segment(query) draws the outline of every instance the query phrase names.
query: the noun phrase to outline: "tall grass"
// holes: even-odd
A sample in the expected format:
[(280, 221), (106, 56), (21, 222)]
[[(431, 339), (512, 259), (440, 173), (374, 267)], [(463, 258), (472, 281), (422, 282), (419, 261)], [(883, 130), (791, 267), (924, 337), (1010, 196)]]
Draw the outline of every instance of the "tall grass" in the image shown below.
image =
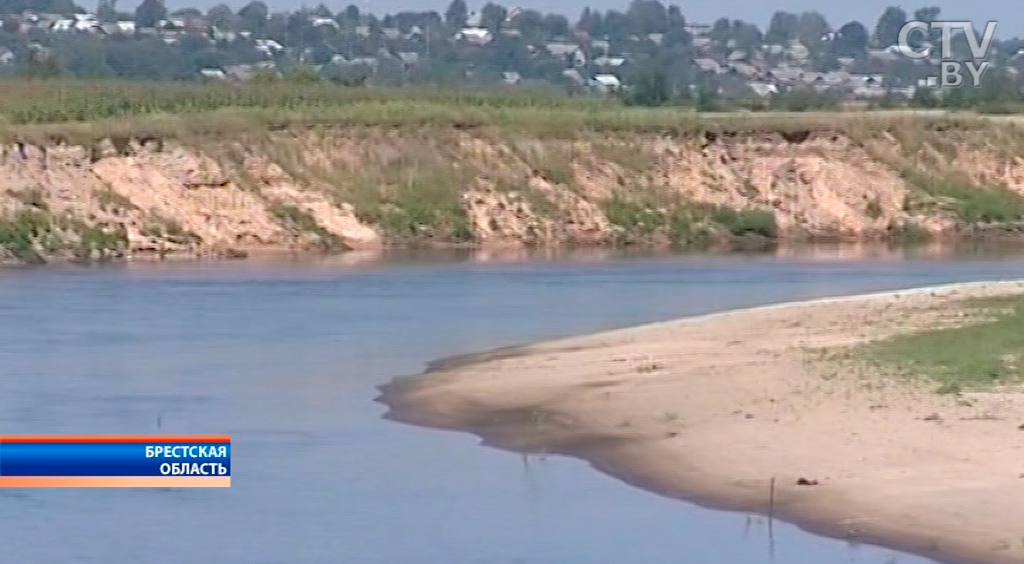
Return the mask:
[(128, 246), (127, 234), (122, 228), (112, 229), (88, 225), (70, 216), (55, 216), (42, 209), (25, 209), (7, 218), (0, 218), (0, 260), (10, 257), (25, 262), (43, 262), (47, 257), (62, 254), (85, 260), (110, 258), (122, 254)]
[(1024, 221), (1024, 197), (1004, 186), (976, 186), (968, 179), (949, 173), (940, 176), (928, 174), (912, 169), (906, 169), (903, 177), (912, 185), (934, 199), (935, 203), (954, 212), (958, 218), (968, 224), (989, 223), (1007, 223)]
[(132, 115), (162, 113), (199, 113), (225, 108), (257, 108), (308, 112), (366, 102), (391, 102), (412, 101), (461, 107), (527, 108), (600, 108), (614, 106), (614, 101), (598, 98), (572, 98), (547, 90), (513, 89), (362, 88), (322, 84), (267, 83), (243, 84), (198, 84), (131, 81), (36, 81), (9, 79), (0, 81), (0, 114), (10, 123), (16, 124), (85, 121)]
[(620, 242), (626, 243), (646, 240), (653, 235), (662, 235), (673, 245), (683, 247), (708, 243), (713, 235), (711, 229), (725, 230), (732, 237), (756, 236), (771, 240), (778, 235), (774, 211), (753, 208), (736, 209), (725, 206), (676, 199), (659, 203), (638, 201), (620, 194), (602, 203), (602, 209), (609, 221), (621, 229)]
[(321, 226), (312, 215), (292, 205), (284, 204), (276, 204), (271, 207), (271, 212), (277, 221), (287, 229), (297, 235), (304, 234), (315, 236), (318, 245), (327, 250), (344, 248), (344, 244), (338, 237)]
[(981, 124), (978, 118), (893, 112), (855, 113), (816, 112), (748, 114), (699, 114), (690, 109), (627, 107), (612, 99), (572, 97), (545, 90), (497, 89), (361, 88), (324, 84), (265, 83), (240, 85), (99, 81), (33, 81), (9, 79), (0, 81), (0, 141), (23, 140), (31, 142), (76, 141), (116, 137), (172, 137), (216, 133), (230, 135), (237, 131), (317, 125), (408, 127), (440, 126), (466, 128), (493, 126), (526, 131), (532, 134), (571, 137), (587, 131), (692, 135), (708, 132), (720, 134), (754, 131), (759, 132), (804, 133), (810, 130), (843, 132), (884, 130), (901, 131)]

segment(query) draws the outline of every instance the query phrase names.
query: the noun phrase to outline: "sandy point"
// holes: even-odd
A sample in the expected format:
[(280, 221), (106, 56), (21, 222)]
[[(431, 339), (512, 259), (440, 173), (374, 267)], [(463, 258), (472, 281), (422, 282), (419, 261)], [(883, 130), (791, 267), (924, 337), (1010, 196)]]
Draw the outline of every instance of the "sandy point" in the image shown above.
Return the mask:
[(389, 418), (413, 424), (470, 431), (481, 436), (487, 444), (516, 451), (566, 454), (586, 459), (597, 468), (637, 486), (713, 507), (766, 513), (770, 482), (775, 481), (773, 515), (820, 534), (891, 547), (952, 563), (1004, 564), (1024, 562), (1024, 425), (1024, 393), (1003, 389), (952, 396), (936, 394), (934, 382), (882, 374), (869, 365), (821, 354), (927, 328), (963, 323), (967, 299), (1024, 294), (1024, 282), (988, 282), (953, 285), (774, 305), (725, 312), (510, 348), (437, 362), (422, 376), (398, 379), (382, 388)]

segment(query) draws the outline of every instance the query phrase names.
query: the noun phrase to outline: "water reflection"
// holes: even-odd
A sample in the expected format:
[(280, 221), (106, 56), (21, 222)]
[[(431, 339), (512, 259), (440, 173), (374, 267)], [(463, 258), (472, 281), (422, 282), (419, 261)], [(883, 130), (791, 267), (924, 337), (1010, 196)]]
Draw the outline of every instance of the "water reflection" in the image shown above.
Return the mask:
[[(253, 255), (237, 263), (294, 264), (339, 268), (361, 267), (372, 268), (395, 264), (439, 264), (465, 262), (481, 264), (519, 263), (544, 261), (596, 262), (619, 259), (663, 257), (693, 257), (718, 258), (754, 257), (793, 260), (833, 260), (840, 261), (873, 260), (1009, 259), (1024, 258), (1024, 240), (1007, 237), (991, 239), (934, 240), (910, 244), (875, 241), (819, 243), (799, 242), (781, 242), (769, 248), (743, 251), (715, 250), (693, 250), (681, 253), (668, 249), (655, 249), (637, 246), (620, 248), (598, 247), (569, 248), (565, 247), (535, 247), (511, 245), (471, 248), (429, 249), (384, 249), (351, 251), (326, 255), (289, 252), (272, 252)], [(149, 267), (147, 263), (134, 263), (138, 266)]]

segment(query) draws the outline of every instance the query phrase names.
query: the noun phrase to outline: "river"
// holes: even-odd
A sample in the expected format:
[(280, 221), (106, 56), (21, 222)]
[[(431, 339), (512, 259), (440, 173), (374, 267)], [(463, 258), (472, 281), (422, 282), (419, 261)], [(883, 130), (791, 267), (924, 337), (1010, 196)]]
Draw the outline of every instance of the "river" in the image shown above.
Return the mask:
[(1024, 274), (1024, 260), (1015, 256), (901, 260), (691, 256), (687, 257), (534, 260), (490, 263), (452, 258), (404, 257), (358, 265), (340, 259), (141, 264), (0, 269), (0, 433), (232, 433), (234, 481), (231, 489), (0, 490), (0, 561), (23, 564), (521, 564), (619, 564), (623, 562), (708, 564), (923, 563), (924, 559), (817, 537), (777, 522), (771, 547), (763, 518), (704, 509), (630, 487), (569, 458), (550, 458), (525, 465), (518, 455), (478, 446), (471, 435), (410, 427), (382, 419), (375, 388), (396, 375), (418, 373), (429, 360), (510, 344), (761, 303), (960, 281), (1019, 278)]

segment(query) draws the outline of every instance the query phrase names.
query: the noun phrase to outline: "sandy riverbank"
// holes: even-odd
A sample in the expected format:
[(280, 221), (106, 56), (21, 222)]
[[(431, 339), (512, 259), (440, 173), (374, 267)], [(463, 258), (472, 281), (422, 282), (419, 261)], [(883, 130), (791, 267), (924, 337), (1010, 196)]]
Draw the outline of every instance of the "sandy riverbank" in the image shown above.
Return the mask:
[[(965, 322), (961, 307), (968, 298), (1024, 293), (1024, 282), (967, 284), (777, 305), (722, 313), (530, 345), (439, 362), (423, 377), (399, 380), (384, 389), (390, 418), (415, 424), (472, 431), (494, 446), (520, 451), (562, 453), (587, 459), (597, 468), (638, 486), (715, 507), (765, 512), (771, 477), (776, 481), (774, 515), (818, 533), (888, 546), (950, 562), (997, 564), (1024, 562), (1024, 525), (1020, 520), (1024, 487), (1024, 394), (1005, 391), (965, 394), (963, 398), (935, 394), (935, 383), (886, 376), (866, 367), (823, 359), (819, 349), (835, 350), (918, 329)], [(801, 477), (818, 485), (797, 485)]]

